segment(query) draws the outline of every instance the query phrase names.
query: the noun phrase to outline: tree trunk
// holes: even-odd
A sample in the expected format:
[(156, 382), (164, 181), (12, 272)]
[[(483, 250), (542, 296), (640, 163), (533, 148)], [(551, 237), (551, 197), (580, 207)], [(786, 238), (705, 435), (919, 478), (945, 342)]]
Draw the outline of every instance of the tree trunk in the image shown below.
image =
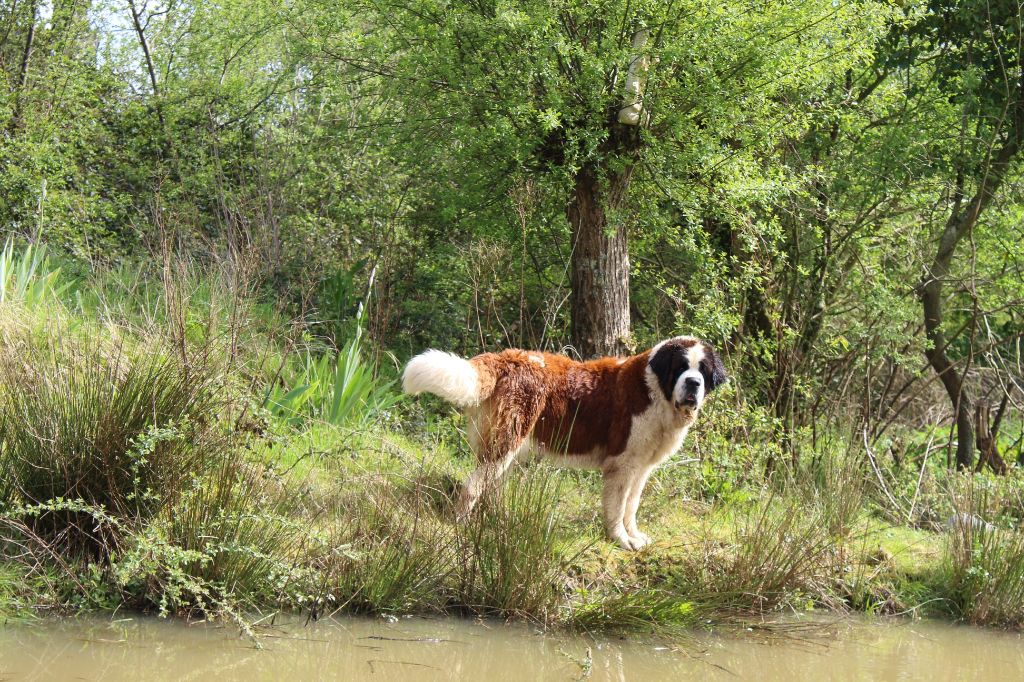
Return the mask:
[(944, 227), (932, 265), (916, 289), (922, 304), (926, 336), (929, 342), (926, 352), (927, 359), (941, 381), (956, 413), (957, 435), (956, 463), (959, 468), (970, 469), (974, 459), (975, 435), (973, 418), (974, 405), (963, 384), (963, 378), (946, 355), (947, 341), (943, 331), (942, 292), (943, 282), (948, 276), (957, 245), (974, 227), (1002, 182), (1020, 148), (1019, 128), (1010, 130), (1009, 137), (984, 169), (975, 194), (963, 210), (958, 199)]
[(622, 171), (601, 173), (593, 164), (586, 164), (576, 175), (574, 192), (567, 206), (567, 215), (572, 231), (571, 280), (571, 318), (573, 342), (583, 358), (605, 355), (621, 355), (626, 353), (630, 331), (629, 285), (630, 269), (627, 232), (621, 221), (615, 220), (609, 225), (609, 216), (622, 206), (627, 194), (632, 168), (629, 164)]
[(34, 44), (35, 28), (37, 13), (37, 0), (32, 0), (29, 9), (29, 22), (24, 46), (20, 63), (17, 88), (15, 94), (13, 110), (9, 125), (9, 131), (13, 133), (18, 129), (21, 123), (24, 92), (27, 86), (29, 67)]
[(1005, 475), (1009, 469), (998, 451), (997, 442), (999, 423), (1008, 402), (1009, 392), (1006, 392), (994, 424), (991, 420), (989, 406), (984, 404), (977, 405), (975, 413), (977, 434), (976, 443), (979, 455), (976, 471), (981, 471), (986, 465), (996, 474)]
[(920, 286), (919, 293), (923, 306), (926, 335), (930, 344), (925, 352), (929, 362), (943, 384), (954, 410), (957, 429), (957, 440), (956, 463), (958, 468), (969, 469), (973, 463), (974, 453), (974, 444), (973, 403), (964, 389), (962, 378), (946, 355), (945, 349), (947, 344), (942, 328), (941, 279), (933, 272), (932, 277)]

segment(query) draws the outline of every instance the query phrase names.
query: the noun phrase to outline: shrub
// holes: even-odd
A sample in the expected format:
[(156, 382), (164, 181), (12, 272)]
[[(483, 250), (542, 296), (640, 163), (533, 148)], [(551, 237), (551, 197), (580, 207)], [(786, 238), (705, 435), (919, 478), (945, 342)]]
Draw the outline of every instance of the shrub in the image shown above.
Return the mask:
[(561, 523), (557, 504), (562, 495), (561, 478), (548, 467), (536, 466), (525, 472), (514, 471), (503, 484), (482, 499), (467, 522), (458, 526), (453, 596), (459, 605), (475, 613), (547, 619), (560, 598), (564, 563), (556, 533)]
[(303, 566), (306, 544), (316, 541), (307, 524), (300, 523), (294, 498), (266, 476), (265, 472), (226, 449), (212, 456), (218, 464), (197, 475), (183, 489), (174, 504), (166, 506), (158, 518), (136, 528), (122, 544), (122, 550), (113, 557), (113, 578), (127, 601), (142, 607), (155, 606), (163, 613), (197, 609), (205, 613), (235, 612), (242, 603), (250, 609), (277, 602), (292, 607), (311, 589)]
[(1005, 530), (987, 521), (986, 510), (1002, 506), (992, 496), (999, 494), (990, 489), (977, 486), (974, 481), (967, 479), (953, 492), (955, 513), (948, 526), (950, 535), (947, 549), (946, 566), (950, 594), (961, 616), (971, 623), (1015, 627), (1024, 626), (1024, 534), (1019, 529)]
[[(190, 367), (156, 349), (134, 350), (122, 342), (108, 343), (98, 330), (77, 331), (50, 328), (51, 334), (39, 345), (32, 339), (6, 339), (0, 350), (0, 470), (4, 471), (1, 491), (9, 501), (25, 505), (39, 505), (61, 500), (76, 500), (84, 507), (100, 509), (119, 519), (132, 521), (150, 518), (165, 505), (172, 505), (196, 471), (203, 472), (215, 410), (214, 378), (197, 366)], [(31, 519), (31, 527), (42, 539), (57, 543), (67, 550), (84, 550), (95, 556), (106, 556), (116, 539), (113, 527), (93, 524), (75, 510), (54, 508)]]

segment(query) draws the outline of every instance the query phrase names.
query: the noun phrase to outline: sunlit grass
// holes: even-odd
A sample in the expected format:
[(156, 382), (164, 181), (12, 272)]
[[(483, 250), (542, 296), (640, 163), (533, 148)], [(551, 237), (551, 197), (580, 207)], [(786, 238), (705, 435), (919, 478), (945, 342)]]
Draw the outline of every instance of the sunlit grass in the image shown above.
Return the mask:
[[(200, 613), (246, 623), (246, 613), (275, 609), (379, 614), (438, 613), (521, 619), (587, 630), (677, 632), (706, 623), (770, 617), (811, 609), (945, 615), (980, 623), (1019, 627), (1024, 620), (1024, 550), (1014, 524), (1024, 513), (1021, 479), (948, 474), (900, 479), (899, 499), (914, 499), (914, 508), (888, 508), (860, 452), (839, 443), (766, 479), (750, 465), (759, 452), (748, 448), (733, 461), (715, 462), (706, 442), (688, 441), (704, 460), (666, 466), (653, 476), (640, 511), (640, 523), (656, 542), (639, 553), (624, 553), (601, 535), (599, 472), (555, 470), (544, 465), (517, 466), (465, 522), (454, 519), (453, 500), (474, 463), (463, 436), (465, 422), (437, 404), (400, 402), (393, 384), (373, 367), (359, 323), (339, 327), (355, 334), (347, 340), (280, 335), (280, 319), (259, 312), (250, 289), (189, 264), (174, 269), (181, 277), (142, 280), (124, 267), (102, 287), (70, 281), (39, 251), (7, 247), (0, 262), (5, 297), (0, 309), (0, 582), (0, 618), (37, 609), (135, 608), (166, 613)], [(941, 522), (954, 508), (992, 522), (996, 531), (949, 529)], [(969, 484), (987, 493), (959, 497)]]

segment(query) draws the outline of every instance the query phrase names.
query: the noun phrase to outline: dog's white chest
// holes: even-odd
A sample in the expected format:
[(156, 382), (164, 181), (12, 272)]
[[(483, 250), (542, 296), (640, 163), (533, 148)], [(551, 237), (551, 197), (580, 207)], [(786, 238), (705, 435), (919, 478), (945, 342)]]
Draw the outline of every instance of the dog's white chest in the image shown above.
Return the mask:
[(645, 461), (650, 465), (657, 465), (678, 450), (686, 438), (692, 419), (685, 421), (680, 419), (679, 415), (672, 410), (657, 406), (638, 415), (634, 416), (626, 449), (635, 459)]

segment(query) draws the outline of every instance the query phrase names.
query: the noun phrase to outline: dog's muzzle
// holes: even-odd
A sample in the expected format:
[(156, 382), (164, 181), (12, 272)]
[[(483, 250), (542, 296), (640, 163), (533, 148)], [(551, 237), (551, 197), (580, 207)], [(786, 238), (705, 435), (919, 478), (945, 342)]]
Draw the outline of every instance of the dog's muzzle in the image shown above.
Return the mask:
[(696, 409), (699, 402), (702, 384), (699, 380), (692, 378), (686, 378), (682, 387), (681, 395), (679, 399), (674, 402), (677, 409)]

